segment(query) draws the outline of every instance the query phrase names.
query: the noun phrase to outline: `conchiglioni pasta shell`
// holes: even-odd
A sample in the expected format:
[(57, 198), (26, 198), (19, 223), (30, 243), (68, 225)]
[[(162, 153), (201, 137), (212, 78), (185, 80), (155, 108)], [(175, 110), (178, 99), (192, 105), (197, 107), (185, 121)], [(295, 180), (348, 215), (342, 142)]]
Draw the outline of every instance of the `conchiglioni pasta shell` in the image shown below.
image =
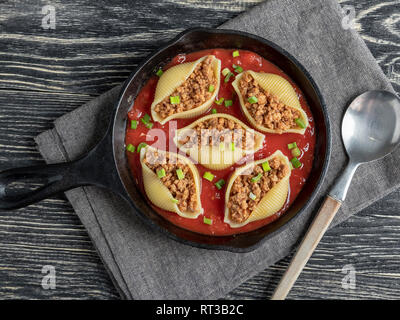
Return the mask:
[[(187, 211), (189, 212), (182, 212), (177, 205), (173, 201), (174, 198), (169, 190), (162, 182), (160, 178), (143, 162), (146, 152), (150, 149), (157, 150), (149, 146), (141, 149), (140, 160), (142, 168), (143, 182), (146, 194), (150, 201), (156, 206), (167, 211), (174, 212), (183, 217), (193, 219), (197, 218), (203, 211), (201, 204), (200, 193), (201, 195), (200, 177), (197, 169), (190, 160), (176, 153), (169, 153), (178, 157), (178, 159), (188, 165), (193, 175), (197, 194), (198, 210), (195, 212)], [(166, 153), (165, 151), (158, 150), (156, 151)]]
[[(248, 154), (254, 153), (262, 147), (265, 136), (262, 134), (250, 128), (238, 119), (230, 115), (221, 113), (204, 116), (191, 124), (183, 128), (175, 131), (174, 142), (181, 151), (189, 155), (193, 159), (207, 168), (213, 170), (222, 170), (227, 168), (239, 161), (244, 156)], [(255, 139), (254, 149), (250, 150), (245, 150), (236, 146), (233, 151), (227, 146), (221, 150), (219, 146), (200, 146), (202, 147), (195, 146), (188, 148), (181, 144), (178, 140), (179, 137), (184, 137), (186, 132), (192, 129), (200, 123), (208, 120), (212, 118), (224, 118), (239, 124), (243, 129), (252, 131)]]
[(159, 115), (155, 110), (155, 106), (173, 93), (175, 89), (182, 85), (190, 76), (198, 64), (208, 57), (205, 56), (195, 61), (181, 64), (171, 67), (162, 74), (159, 80), (156, 88), (154, 100), (151, 106), (151, 112), (153, 120), (162, 124), (164, 124), (170, 120), (181, 118), (192, 118), (198, 116), (206, 111), (211, 105), (215, 99), (218, 93), (220, 85), (221, 61), (214, 56), (213, 56), (212, 66), (216, 79), (216, 83), (213, 94), (205, 103), (200, 106), (193, 109), (178, 113), (172, 115), (163, 119)]
[(289, 159), (279, 150), (275, 152), (275, 153), (268, 157), (248, 164), (244, 166), (237, 168), (231, 177), (227, 185), (225, 200), (225, 213), (224, 222), (228, 224), (233, 228), (241, 227), (253, 221), (264, 219), (276, 213), (283, 207), (287, 200), (289, 189), (289, 179), (292, 171), (286, 176), (267, 193), (259, 203), (246, 221), (239, 223), (235, 223), (230, 219), (229, 210), (226, 204), (228, 203), (232, 186), (237, 177), (246, 170), (273, 158), (278, 157), (282, 160), (284, 160), (290, 169)]
[[(305, 123), (306, 128), (290, 129), (283, 131), (286, 132), (304, 134), (306, 129), (309, 124), (307, 115), (301, 107), (301, 105), (297, 95), (292, 85), (287, 80), (280, 76), (275, 74), (259, 72), (255, 72), (250, 70), (245, 72), (249, 72), (264, 90), (268, 90), (272, 94), (277, 96), (280, 100), (280, 101), (289, 106), (298, 110), (301, 115), (301, 120)], [(244, 72), (235, 77), (236, 78), (232, 84), (239, 98), (242, 110), (250, 123), (260, 131), (272, 133), (279, 133), (275, 130), (269, 129), (261, 125), (258, 125), (245, 106), (244, 100), (239, 89), (239, 82), (244, 73)]]

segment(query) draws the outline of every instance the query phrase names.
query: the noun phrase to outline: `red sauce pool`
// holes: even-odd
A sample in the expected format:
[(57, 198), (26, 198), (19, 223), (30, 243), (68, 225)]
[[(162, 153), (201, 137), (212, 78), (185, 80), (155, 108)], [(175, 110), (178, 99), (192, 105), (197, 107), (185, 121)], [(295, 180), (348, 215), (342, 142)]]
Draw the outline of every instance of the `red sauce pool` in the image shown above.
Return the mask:
[[(287, 133), (281, 135), (265, 133), (265, 140), (262, 148), (254, 154), (254, 159), (258, 160), (266, 157), (279, 149), (290, 159), (292, 158), (291, 151), (287, 148), (288, 143), (296, 142), (302, 153), (299, 159), (302, 163), (302, 167), (292, 170), (290, 181), (290, 190), (286, 204), (278, 213), (265, 219), (252, 222), (240, 228), (232, 228), (227, 224), (223, 222), (224, 212), (225, 186), (220, 190), (213, 184), (220, 179), (228, 180), (230, 175), (242, 161), (225, 170), (215, 171), (204, 168), (201, 164), (196, 165), (202, 178), (205, 171), (211, 171), (215, 176), (213, 183), (201, 178), (202, 185), (201, 200), (204, 211), (197, 219), (188, 219), (153, 206), (154, 210), (166, 219), (181, 227), (198, 233), (214, 235), (226, 235), (247, 232), (261, 227), (272, 222), (281, 216), (293, 202), (301, 190), (308, 177), (312, 167), (316, 137), (315, 128), (313, 118), (303, 94), (294, 82), (281, 70), (276, 66), (255, 53), (249, 51), (239, 50), (240, 57), (232, 57), (233, 50), (223, 49), (211, 49), (188, 54), (178, 54), (164, 69), (181, 63), (194, 61), (205, 55), (211, 54), (222, 60), (221, 70), (227, 67), (232, 70), (232, 64), (240, 65), (245, 70), (261, 71), (280, 75), (289, 81), (295, 89), (299, 97), (302, 108), (308, 115), (310, 124), (304, 135)], [(131, 109), (128, 114), (128, 123), (132, 120), (138, 120), (138, 127), (134, 130), (127, 126), (126, 135), (126, 145), (131, 144), (135, 146), (142, 142), (157, 147), (155, 135), (153, 130), (149, 131), (140, 120), (146, 113), (150, 115), (150, 107), (153, 101), (155, 89), (159, 77), (153, 76), (144, 86), (136, 98)], [(235, 77), (231, 77), (228, 83), (223, 82), (225, 77), (221, 76), (221, 83), (218, 98), (233, 99), (234, 103), (228, 108), (223, 105), (212, 104), (209, 111), (196, 118), (188, 119), (176, 119), (177, 129), (186, 126), (201, 117), (210, 114), (211, 108), (215, 108), (218, 113), (225, 113), (235, 116), (249, 126), (252, 127), (241, 111), (238, 98), (231, 84)], [(145, 194), (142, 179), (141, 167), (138, 153), (127, 152), (131, 172), (144, 196)], [(167, 150), (176, 151), (175, 146), (172, 140), (175, 128), (170, 128), (171, 121), (163, 125), (155, 122), (153, 128), (162, 130), (168, 139)], [(203, 216), (212, 219), (212, 225), (203, 224)]]

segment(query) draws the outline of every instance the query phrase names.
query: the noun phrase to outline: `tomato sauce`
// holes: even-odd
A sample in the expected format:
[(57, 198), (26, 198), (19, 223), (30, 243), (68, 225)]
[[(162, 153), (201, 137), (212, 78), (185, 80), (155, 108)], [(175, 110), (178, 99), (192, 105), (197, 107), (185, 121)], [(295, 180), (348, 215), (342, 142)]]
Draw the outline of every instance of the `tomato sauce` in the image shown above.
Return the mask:
[[(224, 218), (225, 193), (226, 185), (219, 191), (214, 183), (221, 179), (228, 181), (230, 175), (236, 167), (244, 164), (243, 159), (228, 169), (218, 171), (207, 169), (200, 164), (196, 165), (202, 181), (201, 202), (204, 212), (196, 219), (189, 219), (181, 217), (175, 213), (169, 212), (153, 206), (154, 210), (166, 219), (181, 227), (198, 233), (214, 235), (227, 235), (246, 232), (259, 228), (279, 218), (293, 202), (301, 190), (307, 179), (312, 167), (316, 137), (315, 127), (312, 115), (303, 94), (294, 82), (279, 68), (255, 53), (249, 51), (239, 50), (240, 54), (237, 58), (231, 55), (234, 50), (222, 49), (210, 49), (188, 54), (179, 54), (163, 69), (182, 63), (194, 61), (205, 55), (211, 54), (222, 60), (221, 71), (226, 67), (233, 71), (232, 64), (239, 65), (245, 70), (252, 70), (256, 72), (265, 72), (277, 74), (288, 80), (293, 86), (300, 99), (301, 106), (308, 116), (309, 120), (309, 125), (304, 135), (291, 133), (277, 134), (264, 133), (265, 137), (263, 147), (255, 153), (254, 160), (258, 160), (268, 156), (279, 149), (290, 159), (292, 158), (291, 151), (287, 148), (289, 143), (296, 142), (301, 151), (301, 156), (297, 158), (303, 163), (300, 168), (292, 170), (290, 181), (290, 189), (287, 201), (283, 208), (277, 213), (265, 219), (252, 222), (240, 228), (232, 228), (227, 224), (223, 222)], [(152, 134), (153, 130), (149, 131), (139, 119), (146, 114), (151, 115), (150, 108), (153, 101), (158, 78), (154, 76), (144, 85), (135, 100), (131, 109), (128, 114), (128, 124), (126, 132), (126, 145), (131, 144), (137, 147), (142, 141), (157, 148), (157, 138)], [(210, 114), (213, 107), (220, 113), (226, 113), (236, 117), (250, 127), (252, 127), (241, 111), (239, 100), (231, 84), (235, 77), (231, 77), (228, 83), (224, 83), (224, 78), (221, 74), (221, 84), (217, 99), (222, 97), (229, 100), (233, 99), (233, 105), (228, 107), (214, 103), (207, 112), (196, 118), (188, 119), (176, 119), (163, 125), (154, 121), (153, 129), (159, 129), (165, 132), (168, 141), (166, 149), (176, 153), (176, 146), (172, 141), (174, 130), (186, 126), (201, 117)], [(144, 196), (144, 191), (139, 153), (126, 152), (131, 172)], [(211, 172), (216, 176), (212, 182), (201, 177), (207, 171)], [(137, 129), (130, 129), (130, 120), (138, 120)], [(212, 218), (212, 225), (208, 225), (203, 222), (203, 217)], [(170, 128), (170, 123), (177, 123), (177, 128)]]

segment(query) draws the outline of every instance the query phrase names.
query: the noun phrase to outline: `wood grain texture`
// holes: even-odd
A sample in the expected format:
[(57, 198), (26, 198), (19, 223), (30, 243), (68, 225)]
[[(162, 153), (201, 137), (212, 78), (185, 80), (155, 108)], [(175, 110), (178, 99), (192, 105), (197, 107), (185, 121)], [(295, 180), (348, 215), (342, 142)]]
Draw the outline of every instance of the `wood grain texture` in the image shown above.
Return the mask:
[[(56, 30), (44, 30), (41, 26), (43, 2), (38, 0), (5, 1), (0, 2), (0, 169), (44, 163), (34, 145), (33, 137), (52, 127), (52, 121), (123, 81), (140, 60), (162, 43), (188, 27), (201, 26), (215, 27), (261, 1), (177, 1), (169, 0), (125, 1), (53, 0), (48, 3), (56, 7)], [(41, 299), (114, 299), (118, 296), (84, 228), (64, 197), (56, 197), (17, 211), (0, 213), (0, 299), (22, 298)], [(288, 296), (289, 299), (400, 299), (400, 217), (400, 190), (392, 194), (342, 224), (327, 232)], [(394, 0), (353, 0), (340, 2), (342, 6), (353, 5), (356, 13), (356, 27), (396, 90), (400, 93), (400, 64), (398, 55), (400, 44), (399, 16), (400, 4)], [(287, 257), (240, 286), (224, 298), (230, 299), (264, 299), (270, 297), (291, 258)], [(56, 290), (44, 290), (41, 286), (41, 267), (52, 264), (56, 268), (57, 286)], [(342, 289), (342, 267), (349, 264), (353, 265), (356, 271), (356, 289)]]

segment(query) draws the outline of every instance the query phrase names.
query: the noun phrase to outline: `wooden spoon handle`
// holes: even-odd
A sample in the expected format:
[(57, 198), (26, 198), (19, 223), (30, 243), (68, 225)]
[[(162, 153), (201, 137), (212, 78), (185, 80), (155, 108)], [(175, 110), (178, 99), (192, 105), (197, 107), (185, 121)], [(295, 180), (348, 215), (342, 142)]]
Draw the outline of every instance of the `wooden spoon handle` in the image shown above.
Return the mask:
[(277, 287), (271, 299), (274, 300), (284, 300), (311, 256), (341, 205), (341, 202), (334, 199), (328, 195), (313, 221), (299, 247), (295, 255)]

